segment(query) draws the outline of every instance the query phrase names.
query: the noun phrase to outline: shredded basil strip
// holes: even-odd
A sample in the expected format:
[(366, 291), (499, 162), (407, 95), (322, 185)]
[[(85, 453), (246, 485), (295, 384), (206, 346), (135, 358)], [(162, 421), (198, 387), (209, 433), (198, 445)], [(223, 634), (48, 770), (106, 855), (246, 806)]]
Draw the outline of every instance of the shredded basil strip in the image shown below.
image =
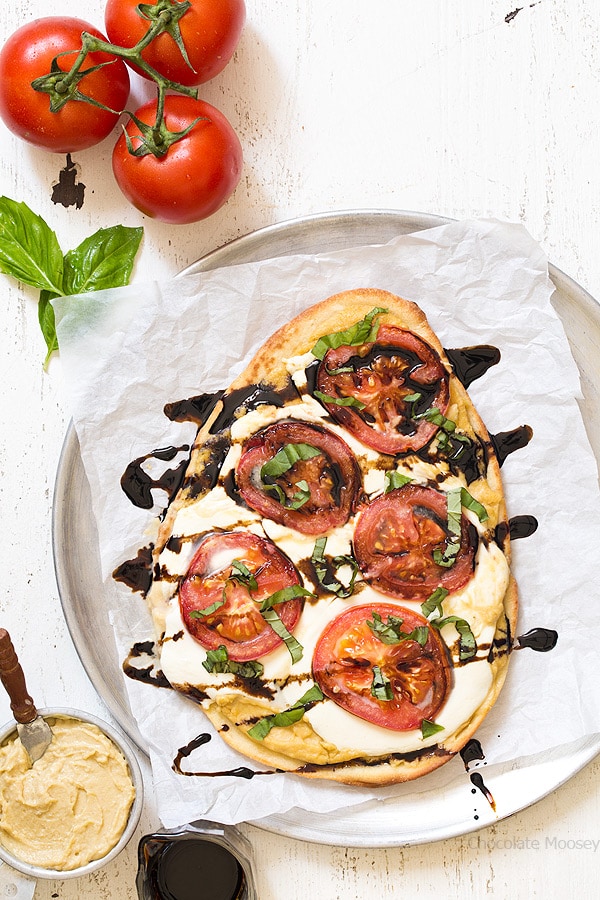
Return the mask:
[(264, 619), (281, 639), (285, 644), (290, 654), (293, 663), (299, 662), (303, 655), (303, 647), (297, 640), (288, 630), (276, 612), (271, 606), (264, 609), (261, 608), (260, 612)]
[(439, 630), (449, 623), (454, 624), (459, 636), (459, 660), (465, 661), (474, 657), (477, 652), (477, 645), (469, 623), (464, 619), (455, 615), (451, 615), (443, 618), (431, 620), (430, 624)]
[(357, 398), (353, 397), (342, 397), (338, 398), (327, 394), (319, 390), (314, 390), (313, 395), (326, 404), (333, 404), (338, 406), (353, 407), (361, 410), (365, 408), (365, 404)]
[(448, 590), (442, 587), (438, 587), (421, 605), (421, 611), (424, 617), (428, 618), (432, 612), (436, 612), (440, 617), (443, 613), (442, 604), (449, 592)]
[(289, 505), (289, 508), (294, 509), (299, 509), (309, 500), (311, 495), (309, 486), (306, 480), (301, 480), (296, 483), (297, 490), (292, 499)]
[(427, 626), (418, 626), (410, 632), (404, 632), (401, 627), (403, 623), (402, 619), (392, 615), (388, 616), (387, 623), (384, 623), (379, 613), (373, 610), (373, 621), (367, 619), (367, 624), (373, 633), (382, 643), (389, 644), (397, 644), (407, 640), (413, 640), (417, 642), (422, 646), (426, 644), (428, 637), (428, 630)]
[(258, 589), (258, 585), (254, 574), (240, 561), (236, 559), (232, 559), (231, 566), (235, 573), (229, 577), (228, 581), (235, 581), (248, 588), (250, 592)]
[(193, 610), (189, 613), (191, 618), (196, 618), (200, 619), (209, 616), (224, 605), (225, 605), (225, 598), (215, 601), (207, 607), (201, 610)]
[(263, 464), (261, 468), (260, 476), (263, 481), (267, 478), (277, 478), (289, 470), (300, 460), (306, 460), (322, 454), (322, 450), (305, 443), (289, 443), (280, 449), (270, 460)]
[(351, 567), (352, 573), (348, 585), (344, 585), (339, 579), (335, 578), (328, 580), (329, 570), (328, 564), (325, 558), (326, 537), (322, 537), (315, 540), (311, 561), (320, 584), (324, 588), (342, 599), (346, 599), (351, 596), (354, 591), (355, 582), (360, 570), (357, 562), (353, 556), (344, 554), (331, 558), (331, 566), (335, 569), (347, 565)]
[(461, 502), (463, 506), (476, 514), (480, 522), (486, 521), (489, 517), (485, 507), (478, 501), (463, 487), (461, 490)]
[(357, 346), (375, 341), (379, 328), (379, 324), (376, 320), (378, 316), (389, 311), (385, 308), (375, 307), (361, 320), (345, 330), (328, 334), (321, 337), (312, 349), (312, 354), (318, 359), (322, 360), (329, 349), (335, 349), (341, 346)]
[(389, 701), (393, 699), (393, 693), (390, 681), (387, 677), (381, 670), (379, 666), (375, 665), (373, 668), (373, 678), (371, 686), (371, 695), (377, 699), (383, 701)]
[(258, 721), (247, 733), (251, 737), (257, 740), (263, 740), (274, 727), (287, 727), (302, 719), (306, 711), (316, 703), (323, 700), (324, 696), (318, 685), (313, 685), (294, 705), (287, 710), (267, 716)]
[(309, 590), (298, 584), (293, 584), (279, 590), (262, 600), (260, 608), (260, 612), (262, 613), (276, 605), (301, 597), (310, 596), (315, 596)]
[(435, 550), (433, 554), (433, 559), (437, 565), (448, 568), (454, 564), (460, 548), (462, 505), (461, 500), (462, 488), (449, 491), (447, 495), (447, 517), (448, 531), (451, 537), (443, 553), (439, 550)]
[(384, 493), (388, 493), (405, 485), (412, 482), (413, 479), (397, 471), (387, 471), (385, 474), (385, 486)]
[(444, 726), (442, 726), (430, 720), (424, 719), (421, 724), (421, 729), (422, 737), (425, 739), (432, 735), (444, 730)]
[(252, 678), (262, 675), (264, 671), (263, 665), (257, 660), (252, 660), (245, 662), (239, 662), (229, 659), (228, 653), (225, 645), (220, 645), (216, 650), (208, 650), (206, 659), (202, 663), (203, 667), (210, 673), (225, 673), (232, 674), (247, 678)]

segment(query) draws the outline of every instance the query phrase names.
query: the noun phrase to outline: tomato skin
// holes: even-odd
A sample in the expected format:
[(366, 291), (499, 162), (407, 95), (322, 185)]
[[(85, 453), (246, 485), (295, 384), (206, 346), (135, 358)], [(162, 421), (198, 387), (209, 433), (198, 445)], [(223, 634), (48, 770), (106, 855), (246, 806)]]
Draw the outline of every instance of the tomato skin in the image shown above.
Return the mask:
[[(242, 167), (242, 148), (236, 133), (224, 115), (208, 103), (181, 95), (168, 95), (165, 100), (164, 114), (167, 127), (174, 132), (182, 131), (198, 117), (203, 117), (186, 136), (171, 145), (164, 156), (158, 157), (151, 154), (140, 157), (133, 156), (128, 150), (124, 134), (120, 136), (113, 150), (112, 163), (114, 176), (123, 194), (135, 207), (148, 216), (170, 224), (187, 224), (201, 220), (215, 213), (232, 194), (240, 179)], [(153, 100), (141, 107), (135, 114), (142, 122), (153, 125), (156, 117), (157, 101)], [(140, 144), (138, 126), (132, 120), (125, 126), (135, 148)]]
[[(413, 611), (390, 603), (376, 603), (349, 608), (329, 624), (318, 640), (313, 657), (313, 677), (325, 695), (339, 706), (362, 719), (393, 731), (405, 731), (419, 728), (424, 719), (431, 721), (444, 704), (450, 687), (450, 669), (447, 651), (437, 631), (430, 627), (426, 619)], [(419, 626), (428, 628), (427, 640), (423, 647), (415, 640), (405, 640), (397, 644), (386, 644), (377, 638), (366, 623), (373, 620), (373, 612), (379, 613), (385, 624), (391, 615), (402, 620), (402, 630), (408, 633)], [(392, 700), (379, 700), (370, 693), (375, 664), (389, 680), (393, 695)]]
[[(142, 53), (144, 60), (162, 75), (177, 83), (192, 86), (206, 82), (221, 72), (229, 61), (238, 43), (245, 21), (246, 13), (244, 0), (191, 0), (191, 7), (179, 21), (181, 34), (192, 68), (187, 65), (172, 37), (166, 33), (159, 35)], [(134, 46), (147, 32), (150, 22), (137, 13), (138, 0), (108, 0), (105, 10), (105, 29), (112, 43), (128, 48)], [(145, 78), (149, 77), (133, 64), (133, 69)]]
[[(443, 414), (447, 409), (449, 398), (449, 377), (436, 351), (415, 334), (392, 325), (382, 325), (374, 342), (358, 346), (342, 346), (328, 351), (318, 368), (316, 381), (318, 389), (329, 397), (352, 397), (364, 403), (364, 411), (323, 401), (326, 408), (333, 418), (349, 430), (363, 443), (381, 453), (394, 455), (414, 452), (425, 446), (433, 437), (438, 427), (426, 420), (413, 421), (413, 410), (422, 411), (429, 407), (436, 407)], [(403, 398), (418, 392), (423, 396), (416, 404), (406, 403)], [(348, 364), (352, 367), (353, 372), (347, 372)]]
[[(221, 644), (225, 646), (231, 659), (238, 661), (254, 660), (280, 646), (283, 642), (259, 612), (259, 602), (282, 588), (300, 583), (300, 578), (292, 562), (271, 542), (249, 532), (212, 533), (203, 540), (180, 587), (179, 594), (180, 609), (187, 629), (198, 642), (207, 649), (217, 649)], [(298, 622), (303, 604), (300, 598), (276, 605), (276, 613), (290, 632)], [(256, 577), (258, 588), (250, 594), (246, 587), (231, 580), (233, 558), (244, 565)], [(197, 618), (190, 615), (192, 611), (205, 609), (222, 600), (224, 587), (226, 591), (226, 603), (204, 618)]]
[[(323, 427), (298, 421), (283, 421), (268, 426), (257, 433), (244, 444), (241, 457), (236, 469), (236, 479), (239, 492), (249, 506), (264, 516), (306, 534), (318, 535), (345, 524), (354, 508), (361, 482), (359, 466), (350, 448), (340, 437)], [(299, 509), (289, 509), (274, 497), (257, 486), (261, 466), (273, 458), (283, 446), (304, 443), (322, 451), (321, 455), (305, 462), (299, 462), (277, 481), (289, 496), (293, 496), (298, 481), (305, 479), (310, 489), (310, 499)]]
[[(68, 17), (51, 16), (27, 23), (10, 36), (0, 52), (0, 116), (11, 131), (33, 145), (58, 153), (66, 153), (86, 149), (106, 138), (116, 125), (121, 110), (125, 107), (129, 93), (130, 82), (127, 68), (120, 59), (113, 58), (111, 64), (87, 75), (79, 83), (79, 91), (116, 111), (116, 113), (103, 110), (83, 101), (70, 100), (57, 112), (51, 112), (49, 95), (32, 89), (31, 82), (50, 72), (53, 58), (66, 51), (75, 51), (57, 60), (60, 68), (67, 72), (73, 64), (81, 46), (81, 33), (86, 31), (98, 38), (107, 40), (95, 27), (80, 19)], [(95, 52), (85, 58), (82, 68), (86, 69), (110, 60), (110, 54)]]
[(463, 587), (473, 575), (477, 536), (466, 517), (462, 514), (461, 543), (456, 560), (451, 567), (440, 566), (434, 561), (433, 554), (436, 548), (443, 553), (446, 545), (447, 495), (434, 489), (410, 483), (374, 499), (362, 512), (357, 522), (354, 537), (355, 555), (363, 575), (375, 588), (390, 596), (424, 602), (439, 586), (451, 592)]

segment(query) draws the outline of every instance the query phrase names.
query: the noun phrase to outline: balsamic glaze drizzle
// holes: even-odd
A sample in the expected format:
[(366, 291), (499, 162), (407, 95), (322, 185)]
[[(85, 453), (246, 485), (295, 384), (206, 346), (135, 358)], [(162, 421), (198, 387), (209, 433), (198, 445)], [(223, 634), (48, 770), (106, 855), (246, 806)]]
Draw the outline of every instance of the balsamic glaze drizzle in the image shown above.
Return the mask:
[(552, 629), (537, 627), (520, 636), (515, 639), (515, 649), (527, 648), (537, 652), (547, 652), (555, 648), (558, 641), (558, 633)]
[(499, 349), (489, 345), (478, 345), (469, 347), (453, 349), (444, 349), (456, 375), (466, 389), (471, 383), (484, 375), (488, 369), (499, 363), (501, 356)]
[(165, 470), (158, 478), (152, 478), (143, 468), (143, 463), (149, 459), (153, 458), (163, 461), (171, 461), (180, 452), (189, 452), (189, 447), (185, 445), (179, 448), (171, 447), (155, 450), (132, 461), (127, 467), (121, 478), (121, 488), (133, 504), (142, 509), (152, 509), (154, 502), (152, 494), (152, 489), (161, 489), (167, 492), (169, 504), (178, 491), (188, 464), (187, 457), (174, 468)]

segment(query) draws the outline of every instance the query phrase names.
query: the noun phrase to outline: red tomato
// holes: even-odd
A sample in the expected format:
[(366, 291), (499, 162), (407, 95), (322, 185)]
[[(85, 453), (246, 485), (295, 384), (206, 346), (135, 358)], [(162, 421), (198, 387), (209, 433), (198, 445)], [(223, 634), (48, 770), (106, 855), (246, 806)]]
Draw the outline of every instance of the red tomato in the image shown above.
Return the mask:
[[(136, 157), (129, 152), (124, 135), (120, 136), (113, 151), (112, 164), (116, 180), (125, 197), (137, 208), (150, 217), (172, 224), (186, 224), (206, 218), (216, 212), (230, 196), (239, 182), (242, 166), (242, 149), (237, 135), (224, 115), (208, 103), (181, 95), (168, 95), (165, 100), (164, 114), (167, 128), (174, 132), (183, 131), (197, 118), (202, 117), (186, 136), (171, 145), (164, 156), (157, 157), (152, 154)], [(135, 114), (143, 123), (154, 125), (158, 101), (154, 100), (141, 107)], [(135, 149), (140, 145), (139, 127), (131, 120), (126, 128)]]
[(463, 587), (473, 575), (477, 534), (463, 514), (460, 548), (455, 562), (449, 567), (440, 566), (434, 559), (434, 551), (444, 552), (449, 536), (447, 524), (447, 494), (433, 489), (412, 484), (408, 484), (375, 499), (360, 515), (355, 529), (354, 548), (356, 559), (365, 578), (376, 588), (389, 595), (424, 602), (439, 586), (451, 592)]
[[(191, 0), (191, 6), (179, 21), (180, 31), (192, 69), (186, 62), (173, 38), (167, 33), (160, 34), (142, 53), (143, 59), (162, 75), (177, 83), (191, 86), (206, 82), (221, 72), (232, 56), (241, 34), (246, 14), (244, 0)], [(138, 12), (139, 0), (108, 0), (105, 11), (105, 27), (111, 42), (122, 47), (133, 47), (145, 35), (151, 23)], [(163, 0), (162, 4), (167, 11), (172, 4), (172, 0)], [(143, 71), (132, 65), (137, 72), (147, 77)]]
[[(194, 638), (207, 649), (215, 649), (222, 645), (226, 647), (230, 658), (237, 661), (253, 660), (270, 652), (283, 642), (259, 612), (260, 602), (284, 587), (299, 584), (300, 579), (291, 561), (270, 542), (249, 532), (228, 532), (211, 534), (201, 544), (180, 587), (179, 598), (181, 612), (187, 628)], [(275, 606), (278, 615), (289, 632), (295, 627), (302, 609), (302, 599), (293, 599)], [(255, 577), (257, 586), (252, 590), (235, 577), (238, 573), (232, 564), (236, 559)], [(210, 608), (214, 603), (215, 609), (202, 618), (192, 617), (190, 613)]]
[(67, 17), (48, 17), (33, 21), (21, 27), (7, 40), (0, 53), (0, 115), (9, 129), (21, 138), (36, 146), (59, 153), (65, 153), (85, 149), (101, 141), (112, 131), (128, 99), (130, 82), (127, 68), (122, 61), (102, 52), (96, 52), (86, 55), (82, 70), (113, 60), (110, 64), (83, 77), (77, 85), (80, 92), (115, 111), (111, 112), (82, 101), (70, 100), (57, 112), (51, 112), (49, 94), (32, 89), (31, 83), (36, 79), (50, 73), (53, 59), (65, 51), (75, 51), (57, 59), (58, 66), (65, 72), (71, 68), (81, 47), (81, 33), (86, 31), (99, 38), (107, 40), (97, 29), (83, 20)]
[[(436, 351), (417, 336), (394, 326), (382, 325), (379, 329), (376, 341), (359, 346), (344, 346), (329, 350), (320, 364), (317, 373), (317, 387), (323, 394), (337, 399), (353, 398), (365, 405), (360, 408), (325, 401), (325, 406), (334, 419), (349, 429), (364, 444), (383, 453), (394, 454), (413, 452), (424, 446), (437, 431), (437, 426), (425, 420), (415, 420), (415, 414), (436, 406), (443, 414), (447, 408), (449, 396), (449, 377)], [(405, 397), (420, 394), (420, 399), (414, 402), (406, 402)]]
[[(349, 608), (329, 625), (317, 642), (313, 658), (313, 676), (324, 694), (342, 708), (364, 720), (395, 731), (405, 731), (420, 727), (424, 719), (432, 721), (444, 703), (450, 686), (449, 665), (445, 647), (439, 635), (422, 616), (402, 607), (383, 603)], [(390, 616), (402, 620), (401, 630), (408, 634), (418, 627), (427, 627), (427, 639), (423, 646), (416, 640), (406, 638), (397, 643), (383, 643), (368, 624), (375, 612), (386, 625)], [(388, 682), (392, 695), (391, 699), (381, 700), (371, 694), (375, 666)]]
[[(305, 534), (322, 534), (331, 529), (344, 524), (353, 510), (360, 486), (360, 472), (357, 461), (346, 443), (335, 434), (322, 427), (297, 421), (285, 421), (268, 426), (249, 439), (244, 446), (236, 472), (237, 487), (246, 503), (265, 517), (293, 528)], [(273, 459), (278, 452), (297, 445), (304, 445), (319, 453), (306, 459), (299, 459), (278, 477), (261, 477), (261, 468)]]

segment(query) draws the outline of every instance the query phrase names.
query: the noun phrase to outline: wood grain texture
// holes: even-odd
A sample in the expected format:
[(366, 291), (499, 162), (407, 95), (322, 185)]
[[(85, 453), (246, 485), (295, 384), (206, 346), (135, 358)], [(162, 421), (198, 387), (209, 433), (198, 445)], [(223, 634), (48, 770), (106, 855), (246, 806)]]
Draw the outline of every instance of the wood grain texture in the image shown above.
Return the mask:
[[(125, 203), (111, 177), (110, 160), (113, 138), (73, 156), (86, 191), (82, 208), (57, 206), (50, 196), (65, 159), (25, 145), (0, 126), (0, 193), (27, 203), (53, 226), (65, 251), (100, 226), (144, 224), (145, 237), (133, 279), (167, 278), (211, 249), (256, 228), (315, 212), (373, 207), (413, 210), (462, 218), (488, 216), (522, 222), (556, 265), (600, 297), (598, 146), (600, 142), (600, 7), (595, 0), (548, 0), (519, 4), (510, 0), (379, 0), (324, 3), (320, 0), (247, 0), (248, 22), (234, 59), (221, 75), (202, 88), (201, 95), (225, 113), (239, 133), (246, 157), (242, 180), (232, 199), (210, 220), (191, 226), (166, 226), (147, 219)], [(307, 844), (243, 825), (255, 849), (260, 900), (365, 900), (403, 896), (423, 898), (595, 896), (600, 818), (597, 789), (600, 764), (597, 760), (564, 786), (532, 808), (472, 835), (417, 847), (362, 850)], [(111, 720), (79, 662), (64, 621), (54, 577), (50, 530), (54, 477), (69, 415), (62, 397), (60, 360), (43, 373), (44, 345), (37, 324), (36, 293), (0, 275), (0, 499), (3, 581), (0, 597), (0, 625), (8, 629), (27, 673), (28, 687), (38, 705), (75, 706)], [(39, 882), (37, 900), (135, 899), (136, 838), (125, 853), (100, 872), (79, 881)], [(43, 0), (17, 0), (0, 5), (0, 42), (25, 21), (49, 14)], [(53, 11), (78, 16), (102, 27), (102, 0), (62, 0)], [(137, 836), (158, 826), (148, 778), (148, 801)], [(142, 101), (152, 90), (137, 79), (133, 95)], [(1, 696), (0, 720), (10, 720), (9, 698)]]

